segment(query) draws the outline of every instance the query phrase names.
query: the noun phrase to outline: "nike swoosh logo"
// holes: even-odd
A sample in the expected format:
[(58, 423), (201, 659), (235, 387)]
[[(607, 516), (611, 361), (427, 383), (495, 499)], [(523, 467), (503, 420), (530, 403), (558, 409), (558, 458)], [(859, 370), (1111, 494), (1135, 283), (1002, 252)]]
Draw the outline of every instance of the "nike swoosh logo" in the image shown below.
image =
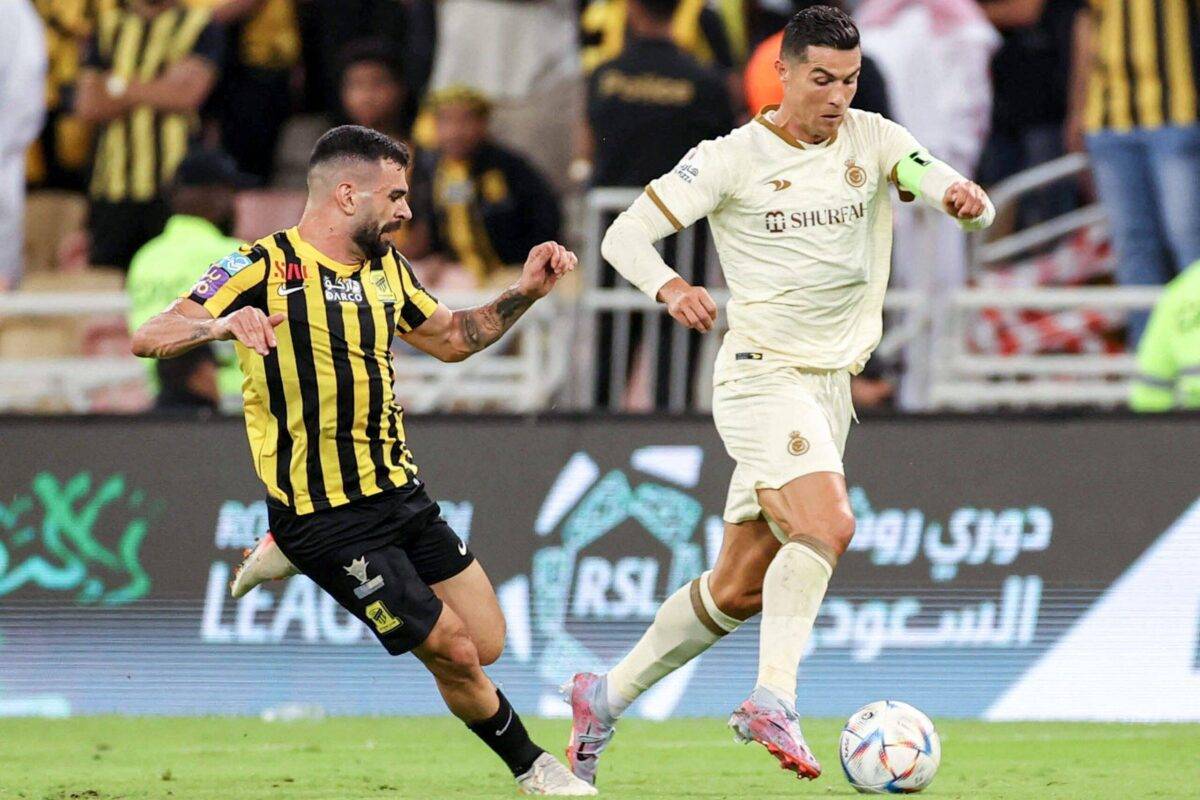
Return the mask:
[(784, 179), (774, 179), (769, 182), (776, 192), (786, 189), (792, 185), (791, 181)]
[(281, 284), (278, 288), (278, 292), (279, 296), (286, 296), (299, 291), (303, 291), (305, 287), (304, 286), (294, 287), (289, 289), (285, 288), (285, 286)]
[(460, 538), (458, 546), (458, 550), (461, 555), (465, 555), (467, 551), (467, 547), (465, 543)]
[(514, 713), (513, 709), (510, 708), (510, 712), (507, 720), (504, 726), (499, 730), (494, 733), (497, 737), (502, 735), (508, 728), (510, 726), (513, 719)]

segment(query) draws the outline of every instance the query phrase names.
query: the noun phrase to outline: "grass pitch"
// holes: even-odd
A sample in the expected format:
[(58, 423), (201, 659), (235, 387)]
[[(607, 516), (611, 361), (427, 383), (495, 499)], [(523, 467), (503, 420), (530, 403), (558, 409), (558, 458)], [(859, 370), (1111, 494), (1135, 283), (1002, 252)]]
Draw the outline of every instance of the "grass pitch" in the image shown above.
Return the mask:
[[(69, 720), (0, 720), (0, 799), (107, 800), (114, 798), (170, 798), (176, 800), (403, 798), (510, 798), (515, 784), (499, 762), (461, 724), (450, 718), (346, 718), (269, 724), (248, 718), (157, 718), (95, 717)], [(1200, 725), (997, 724), (942, 720), (943, 765), (927, 796), (945, 798), (1067, 798), (1074, 800), (1200, 797)], [(772, 798), (857, 796), (844, 780), (835, 754), (839, 720), (805, 720), (805, 731), (826, 772), (816, 783), (801, 782), (781, 771), (762, 747), (735, 745), (721, 720), (685, 720), (657, 723), (626, 719), (600, 767), (600, 795), (612, 798)], [(568, 729), (566, 721), (528, 720), (532, 735), (542, 745), (561, 755)]]

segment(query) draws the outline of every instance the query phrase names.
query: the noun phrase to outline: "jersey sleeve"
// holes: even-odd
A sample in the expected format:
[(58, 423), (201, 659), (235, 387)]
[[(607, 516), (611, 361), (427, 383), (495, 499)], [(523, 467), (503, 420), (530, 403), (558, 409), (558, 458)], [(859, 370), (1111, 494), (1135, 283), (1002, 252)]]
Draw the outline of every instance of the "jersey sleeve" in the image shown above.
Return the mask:
[(893, 177), (894, 183), (894, 171), (897, 165), (902, 159), (915, 153), (925, 154), (925, 150), (908, 130), (897, 123), (882, 117), (878, 117), (879, 122), (878, 139), (878, 145), (879, 165), (882, 173)]
[(254, 306), (266, 311), (266, 289), (268, 261), (266, 250), (258, 246), (244, 246), (237, 251), (213, 263), (199, 280), (182, 296), (202, 305), (214, 318), (223, 316), (246, 306)]
[(728, 170), (721, 149), (722, 140), (708, 140), (691, 149), (672, 171), (652, 181), (646, 188), (646, 194), (676, 230), (680, 231), (717, 209), (731, 192)]
[(422, 286), (409, 262), (397, 252), (394, 251), (403, 294), (398, 321), (401, 331), (406, 333), (416, 329), (434, 314), (439, 305), (437, 299)]

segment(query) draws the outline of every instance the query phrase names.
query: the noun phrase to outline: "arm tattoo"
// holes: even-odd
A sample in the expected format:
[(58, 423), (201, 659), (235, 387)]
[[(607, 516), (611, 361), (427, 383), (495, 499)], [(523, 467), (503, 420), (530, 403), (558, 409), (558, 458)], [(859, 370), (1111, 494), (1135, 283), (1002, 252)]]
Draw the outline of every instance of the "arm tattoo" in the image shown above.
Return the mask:
[(490, 304), (470, 309), (455, 312), (455, 316), (460, 326), (464, 340), (472, 353), (481, 351), (502, 337), (533, 303), (534, 299), (519, 293), (515, 286), (509, 288)]

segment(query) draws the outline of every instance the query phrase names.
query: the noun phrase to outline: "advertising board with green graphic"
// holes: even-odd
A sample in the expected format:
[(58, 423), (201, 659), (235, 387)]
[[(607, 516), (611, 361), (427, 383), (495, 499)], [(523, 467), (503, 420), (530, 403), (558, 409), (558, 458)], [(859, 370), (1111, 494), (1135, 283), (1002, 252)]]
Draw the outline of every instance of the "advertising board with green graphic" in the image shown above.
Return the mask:
[[(869, 420), (851, 430), (845, 466), (858, 533), (836, 572), (803, 663), (800, 697), (807, 713), (842, 715), (868, 697), (897, 696), (939, 716), (1200, 719), (1200, 483), (1183, 469), (1200, 446), (1200, 429), (1187, 419), (1078, 418)], [(0, 429), (0, 714), (203, 713), (255, 714), (287, 702), (319, 706), (329, 713), (440, 714), (437, 691), (415, 658), (387, 656), (364, 627), (302, 575), (263, 586), (235, 601), (227, 585), (244, 549), (266, 530), (266, 508), (239, 421), (7, 419)], [(662, 597), (712, 565), (720, 548), (725, 491), (732, 465), (707, 418), (433, 418), (408, 420), (412, 449), (432, 497), (490, 574), (508, 623), (505, 655), (489, 671), (526, 713), (564, 715), (555, 687), (577, 669), (606, 669), (642, 634)], [(754, 680), (758, 628), (753, 621), (647, 693), (633, 711), (649, 717), (725, 714)], [(1113, 649), (1147, 656), (1136, 677), (1123, 674)]]

